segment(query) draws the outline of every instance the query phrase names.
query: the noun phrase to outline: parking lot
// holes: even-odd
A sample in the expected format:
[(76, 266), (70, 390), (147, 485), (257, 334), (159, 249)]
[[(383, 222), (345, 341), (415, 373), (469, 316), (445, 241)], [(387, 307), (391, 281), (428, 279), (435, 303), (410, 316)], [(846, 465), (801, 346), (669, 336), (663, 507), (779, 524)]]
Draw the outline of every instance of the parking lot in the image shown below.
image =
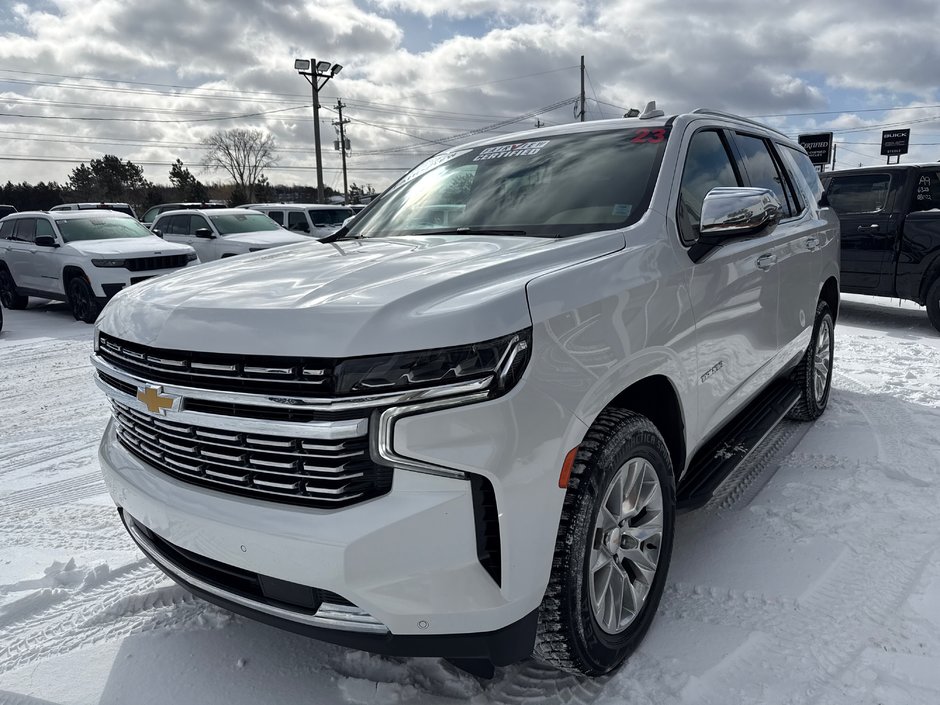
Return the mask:
[(644, 645), (622, 670), (609, 679), (579, 680), (532, 661), (498, 671), (495, 680), (481, 682), (435, 659), (395, 659), (329, 646), (244, 620), (201, 602), (170, 582), (137, 552), (121, 526), (99, 476), (95, 448), (108, 415), (107, 402), (94, 386), (89, 361), (92, 327), (74, 321), (66, 305), (34, 302), (27, 311), (7, 311), (0, 346), (0, 562), (0, 702), (21, 703), (296, 703), (437, 703), (451, 699), (476, 702), (719, 703), (876, 703), (903, 705), (940, 702), (940, 508), (936, 502), (940, 461), (940, 338), (918, 306), (847, 295), (837, 328), (834, 389), (828, 412), (813, 425), (785, 424), (769, 437), (755, 457), (735, 473), (706, 508), (680, 517), (675, 552), (660, 613)]

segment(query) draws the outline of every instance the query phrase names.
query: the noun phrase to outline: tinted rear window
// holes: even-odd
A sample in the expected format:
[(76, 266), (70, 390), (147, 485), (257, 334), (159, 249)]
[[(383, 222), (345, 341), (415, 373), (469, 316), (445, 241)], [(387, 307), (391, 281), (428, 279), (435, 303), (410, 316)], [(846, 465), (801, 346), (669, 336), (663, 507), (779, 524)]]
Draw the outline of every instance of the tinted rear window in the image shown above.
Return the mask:
[(829, 182), (827, 192), (830, 205), (837, 213), (872, 213), (884, 211), (890, 189), (890, 175), (882, 173), (833, 176)]

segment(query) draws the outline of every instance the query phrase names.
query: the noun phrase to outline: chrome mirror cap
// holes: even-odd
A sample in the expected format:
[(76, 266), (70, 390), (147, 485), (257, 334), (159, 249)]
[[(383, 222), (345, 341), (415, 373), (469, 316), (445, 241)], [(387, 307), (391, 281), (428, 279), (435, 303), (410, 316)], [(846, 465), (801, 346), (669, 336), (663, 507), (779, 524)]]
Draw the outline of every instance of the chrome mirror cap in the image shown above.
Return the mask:
[(716, 237), (722, 239), (768, 233), (776, 227), (782, 216), (782, 207), (776, 195), (770, 189), (742, 187), (719, 187), (711, 190), (704, 199), (701, 216), (700, 231), (703, 238)]

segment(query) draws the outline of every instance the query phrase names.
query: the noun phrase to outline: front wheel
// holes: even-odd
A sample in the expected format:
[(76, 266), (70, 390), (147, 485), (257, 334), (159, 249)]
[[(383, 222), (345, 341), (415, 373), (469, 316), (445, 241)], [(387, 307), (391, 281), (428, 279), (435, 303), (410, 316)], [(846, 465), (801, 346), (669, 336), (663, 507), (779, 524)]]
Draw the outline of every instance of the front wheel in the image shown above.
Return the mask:
[(940, 331), (940, 277), (931, 286), (928, 291), (926, 304), (927, 312), (930, 321), (934, 328)]
[(68, 301), (75, 319), (87, 323), (94, 323), (100, 311), (100, 307), (94, 295), (90, 285), (82, 276), (76, 276), (68, 283)]
[(834, 323), (828, 304), (824, 301), (820, 301), (817, 306), (812, 335), (809, 345), (795, 373), (795, 380), (801, 392), (801, 398), (788, 414), (790, 419), (802, 421), (811, 421), (821, 416), (827, 406), (831, 385), (832, 367), (834, 352)]
[(549, 585), (540, 610), (536, 654), (553, 665), (569, 672), (595, 676), (610, 672), (620, 666), (642, 641), (655, 615), (663, 590), (672, 552), (675, 511), (675, 486), (670, 456), (660, 433), (648, 419), (636, 413), (610, 408), (599, 416), (579, 448), (564, 502)]
[(4, 266), (0, 270), (0, 303), (7, 308), (13, 310), (18, 310), (25, 309), (28, 303), (28, 297), (18, 293), (15, 282), (11, 274)]

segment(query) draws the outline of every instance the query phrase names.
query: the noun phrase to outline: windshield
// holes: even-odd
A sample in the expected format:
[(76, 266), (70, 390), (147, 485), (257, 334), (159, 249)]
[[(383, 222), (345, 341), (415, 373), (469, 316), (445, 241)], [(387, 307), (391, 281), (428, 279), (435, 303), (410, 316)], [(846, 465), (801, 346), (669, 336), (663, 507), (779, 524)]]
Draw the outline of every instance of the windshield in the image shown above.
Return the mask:
[(308, 212), (311, 222), (316, 226), (323, 225), (340, 225), (348, 218), (355, 214), (351, 209), (343, 209), (309, 209)]
[(655, 126), (651, 128), (573, 134), (444, 152), (417, 167), (384, 195), (381, 201), (351, 224), (349, 235), (355, 237), (419, 234), (423, 232), (458, 229), (501, 230), (533, 236), (561, 237), (625, 226), (637, 221), (647, 208), (669, 129)]
[(242, 214), (232, 214), (210, 215), (210, 219), (221, 236), (232, 234), (265, 231), (282, 231), (281, 227), (267, 216), (259, 213), (246, 213)]
[(149, 230), (134, 219), (125, 217), (102, 217), (94, 218), (59, 219), (55, 222), (65, 242), (112, 239), (133, 238), (153, 236)]

